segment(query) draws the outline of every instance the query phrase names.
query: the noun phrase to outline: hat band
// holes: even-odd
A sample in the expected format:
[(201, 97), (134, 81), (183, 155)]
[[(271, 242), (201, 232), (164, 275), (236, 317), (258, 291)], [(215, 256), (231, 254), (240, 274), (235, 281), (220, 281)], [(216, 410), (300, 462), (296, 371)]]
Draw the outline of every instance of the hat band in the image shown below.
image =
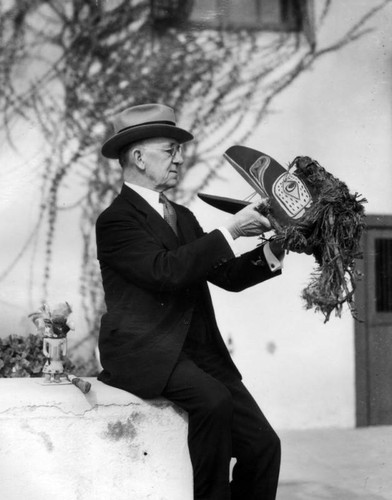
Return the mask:
[(139, 124), (131, 126), (126, 127), (118, 131), (117, 134), (118, 134), (124, 131), (132, 129), (138, 127), (142, 126), (159, 124), (164, 125), (170, 125), (175, 126), (175, 123), (171, 121), (153, 121), (149, 122), (146, 122)]

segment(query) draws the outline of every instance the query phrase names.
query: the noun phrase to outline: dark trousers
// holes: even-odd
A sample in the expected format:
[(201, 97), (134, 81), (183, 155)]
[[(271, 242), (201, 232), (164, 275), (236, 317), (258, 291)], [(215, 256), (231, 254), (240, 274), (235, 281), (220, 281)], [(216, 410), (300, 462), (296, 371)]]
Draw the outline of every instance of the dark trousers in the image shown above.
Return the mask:
[[(194, 477), (194, 500), (275, 500), (280, 464), (280, 440), (250, 394), (240, 380), (231, 373), (220, 356), (212, 350), (203, 348), (193, 352), (182, 353), (162, 395), (188, 412), (189, 421), (188, 442)], [(231, 456), (237, 460), (233, 470), (231, 483), (229, 483), (229, 469)]]

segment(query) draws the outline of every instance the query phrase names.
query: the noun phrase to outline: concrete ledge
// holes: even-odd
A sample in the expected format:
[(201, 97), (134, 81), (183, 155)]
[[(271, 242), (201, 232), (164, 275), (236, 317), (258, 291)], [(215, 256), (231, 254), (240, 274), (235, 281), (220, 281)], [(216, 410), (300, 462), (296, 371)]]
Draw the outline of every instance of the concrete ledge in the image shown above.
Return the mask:
[(187, 415), (165, 399), (143, 400), (124, 391), (110, 387), (92, 378), (87, 379), (93, 386), (86, 396), (71, 384), (42, 385), (41, 378), (0, 379), (0, 496), (2, 500), (13, 500), (24, 498), (31, 500), (40, 500), (50, 497), (61, 500), (192, 500), (192, 473), (187, 444)]

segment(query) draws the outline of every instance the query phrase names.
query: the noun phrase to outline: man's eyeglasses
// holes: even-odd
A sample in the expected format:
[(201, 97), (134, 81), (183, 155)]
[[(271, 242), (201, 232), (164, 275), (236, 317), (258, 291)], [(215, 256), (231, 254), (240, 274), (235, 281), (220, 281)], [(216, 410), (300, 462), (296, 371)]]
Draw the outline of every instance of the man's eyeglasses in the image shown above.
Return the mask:
[(154, 151), (154, 150), (163, 151), (167, 152), (173, 159), (178, 153), (182, 154), (183, 150), (182, 145), (178, 144), (177, 144), (168, 148), (164, 148), (154, 147), (143, 146), (143, 149)]

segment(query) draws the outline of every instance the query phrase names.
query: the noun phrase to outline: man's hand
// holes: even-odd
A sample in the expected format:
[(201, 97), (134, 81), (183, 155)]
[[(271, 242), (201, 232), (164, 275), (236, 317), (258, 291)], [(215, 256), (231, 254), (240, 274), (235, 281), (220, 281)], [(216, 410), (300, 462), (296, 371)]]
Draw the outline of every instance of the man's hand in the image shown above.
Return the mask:
[(244, 208), (231, 217), (229, 221), (225, 226), (228, 230), (233, 238), (235, 239), (241, 236), (249, 237), (250, 236), (257, 236), (271, 229), (271, 225), (268, 219), (264, 216), (260, 214), (257, 210), (261, 203), (265, 203), (266, 199), (261, 202), (256, 202), (249, 205)]

